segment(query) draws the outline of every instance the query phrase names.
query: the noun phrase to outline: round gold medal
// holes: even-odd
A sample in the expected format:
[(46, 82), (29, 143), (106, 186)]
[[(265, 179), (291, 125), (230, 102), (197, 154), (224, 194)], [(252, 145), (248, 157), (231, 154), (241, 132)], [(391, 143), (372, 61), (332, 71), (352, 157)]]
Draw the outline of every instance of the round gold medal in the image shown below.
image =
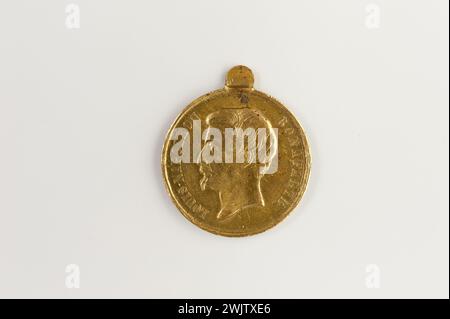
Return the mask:
[(311, 161), (308, 143), (302, 127), (288, 109), (275, 99), (253, 88), (254, 79), (251, 70), (244, 66), (235, 66), (228, 72), (224, 88), (211, 92), (196, 99), (184, 109), (171, 126), (165, 141), (162, 154), (162, 164), (163, 177), (170, 196), (177, 207), (186, 218), (199, 227), (212, 233), (227, 236), (247, 236), (262, 232), (281, 222), (298, 204), (306, 188), (310, 172)]

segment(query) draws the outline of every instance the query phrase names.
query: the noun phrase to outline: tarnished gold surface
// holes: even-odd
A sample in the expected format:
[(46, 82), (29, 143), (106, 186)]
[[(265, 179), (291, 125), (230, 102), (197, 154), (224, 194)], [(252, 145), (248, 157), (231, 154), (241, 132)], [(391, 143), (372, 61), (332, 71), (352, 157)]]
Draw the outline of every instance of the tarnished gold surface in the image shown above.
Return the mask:
[[(310, 172), (310, 153), (306, 137), (302, 128), (294, 116), (277, 100), (252, 88), (254, 80), (251, 70), (243, 66), (236, 66), (229, 71), (226, 80), (225, 87), (202, 96), (195, 100), (184, 109), (172, 125), (167, 136), (163, 149), (161, 165), (166, 186), (172, 200), (185, 217), (199, 227), (212, 233), (227, 236), (247, 236), (262, 232), (279, 223), (296, 207), (306, 188)], [(170, 139), (175, 128), (186, 128), (193, 135), (192, 120), (200, 120), (202, 128), (235, 126), (246, 127), (277, 129), (278, 165), (276, 172), (269, 174), (261, 174), (261, 163), (175, 163), (171, 160), (170, 151), (176, 141)]]

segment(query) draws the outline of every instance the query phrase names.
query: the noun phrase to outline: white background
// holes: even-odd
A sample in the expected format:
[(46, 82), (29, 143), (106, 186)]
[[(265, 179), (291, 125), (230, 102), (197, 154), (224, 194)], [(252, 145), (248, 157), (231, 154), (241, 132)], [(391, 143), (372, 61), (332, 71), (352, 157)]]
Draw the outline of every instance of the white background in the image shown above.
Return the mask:
[[(80, 8), (80, 29), (67, 29), (65, 22), (67, 1), (4, 1), (0, 5), (0, 297), (256, 297), (314, 298), (319, 297), (448, 297), (449, 293), (448, 136), (448, 0), (235, 1), (145, 1), (73, 0)], [(212, 235), (193, 226), (175, 208), (164, 189), (160, 168), (160, 154), (165, 134), (178, 113), (194, 98), (223, 86), (225, 72), (235, 64), (245, 64), (255, 71), (256, 88), (271, 94), (287, 105), (302, 123), (311, 142), (313, 165), (309, 187), (300, 205), (283, 223), (265, 233), (248, 238), (226, 238)], [(65, 285), (67, 264), (80, 266), (80, 289), (68, 289)], [(380, 7), (380, 28), (368, 29), (366, 6), (372, 2)], [(368, 264), (376, 264), (380, 271), (380, 288), (371, 289), (366, 286)]]

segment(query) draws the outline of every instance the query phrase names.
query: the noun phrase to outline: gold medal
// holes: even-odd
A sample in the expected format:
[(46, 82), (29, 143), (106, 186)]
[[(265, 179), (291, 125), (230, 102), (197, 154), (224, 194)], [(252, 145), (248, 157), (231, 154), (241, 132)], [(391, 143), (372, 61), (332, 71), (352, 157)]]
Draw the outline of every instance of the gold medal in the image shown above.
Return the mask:
[(184, 109), (171, 126), (165, 141), (162, 154), (162, 170), (167, 189), (174, 203), (185, 217), (199, 227), (212, 233), (227, 236), (247, 236), (262, 232), (274, 226), (284, 219), (297, 205), (305, 191), (309, 177), (311, 161), (308, 143), (302, 127), (288, 109), (275, 99), (253, 88), (254, 79), (251, 70), (244, 66), (235, 66), (228, 72), (224, 88), (211, 92), (196, 99)]

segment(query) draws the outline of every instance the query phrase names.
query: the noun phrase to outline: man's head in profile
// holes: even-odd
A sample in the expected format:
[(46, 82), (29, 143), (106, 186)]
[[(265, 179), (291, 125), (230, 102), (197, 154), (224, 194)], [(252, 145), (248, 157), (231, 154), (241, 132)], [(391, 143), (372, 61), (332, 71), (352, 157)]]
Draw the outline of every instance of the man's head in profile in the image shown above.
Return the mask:
[[(206, 163), (200, 160), (199, 169), (201, 175), (200, 186), (202, 190), (210, 189), (218, 193), (220, 204), (220, 209), (217, 213), (217, 219), (226, 219), (235, 215), (246, 208), (265, 205), (264, 197), (261, 191), (261, 180), (266, 173), (272, 173), (270, 169), (277, 154), (277, 148), (276, 129), (272, 128), (271, 123), (257, 110), (246, 108), (240, 109), (224, 109), (209, 114), (206, 119), (207, 128), (214, 128), (218, 130), (225, 136), (233, 129), (243, 133), (241, 143), (239, 143), (239, 135), (232, 139), (234, 146), (229, 148), (225, 145), (217, 145), (222, 151), (224, 160), (220, 163), (214, 162)], [(210, 151), (207, 147), (203, 147), (201, 153)], [(265, 156), (265, 160), (262, 162), (257, 160)], [(254, 133), (259, 129), (263, 132), (258, 132), (258, 137)], [(269, 145), (266, 135), (271, 139)], [(227, 138), (225, 138), (225, 144), (227, 144)]]

